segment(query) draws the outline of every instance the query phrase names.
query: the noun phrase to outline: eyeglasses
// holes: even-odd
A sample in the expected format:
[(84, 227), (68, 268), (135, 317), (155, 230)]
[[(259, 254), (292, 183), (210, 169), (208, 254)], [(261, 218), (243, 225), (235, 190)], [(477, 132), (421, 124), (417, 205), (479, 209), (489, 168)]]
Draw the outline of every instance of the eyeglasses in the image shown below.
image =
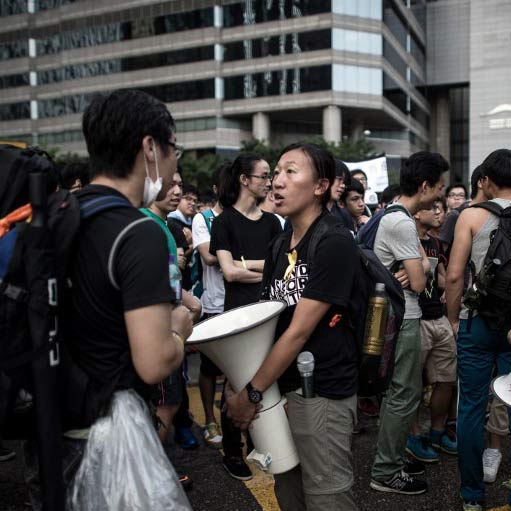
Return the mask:
[(273, 175), (271, 174), (265, 174), (259, 175), (251, 174), (247, 174), (247, 177), (255, 177), (261, 179), (265, 181), (270, 180), (270, 182), (273, 178)]
[(174, 150), (177, 161), (178, 160), (181, 158), (184, 152), (184, 147), (174, 142), (169, 142), (169, 144)]
[(466, 197), (467, 196), (463, 193), (449, 193), (448, 196), (450, 198), (456, 198), (465, 199)]

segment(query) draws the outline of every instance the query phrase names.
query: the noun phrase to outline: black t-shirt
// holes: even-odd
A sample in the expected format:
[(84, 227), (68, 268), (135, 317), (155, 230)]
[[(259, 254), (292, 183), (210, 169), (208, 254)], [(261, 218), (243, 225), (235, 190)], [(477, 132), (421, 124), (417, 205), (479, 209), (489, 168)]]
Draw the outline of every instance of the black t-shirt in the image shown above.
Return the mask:
[[(134, 388), (142, 393), (145, 387), (132, 365), (127, 331), (124, 319), (124, 312), (152, 305), (170, 302), (173, 296), (168, 277), (168, 250), (165, 234), (157, 223), (133, 207), (122, 207), (101, 212), (81, 223), (77, 250), (71, 270), (72, 287), (69, 308), (69, 337), (68, 342), (72, 356), (96, 385), (101, 387), (119, 379), (118, 388)], [(89, 185), (76, 194), (80, 203), (107, 195), (125, 197), (113, 188), (97, 185)], [(109, 254), (116, 238), (118, 242), (112, 261), (113, 273), (109, 275)], [(127, 229), (123, 235), (118, 237), (123, 229)]]
[[(233, 259), (240, 261), (242, 256), (247, 260), (264, 260), (268, 245), (273, 238), (283, 231), (279, 220), (274, 214), (263, 212), (261, 217), (257, 220), (250, 220), (232, 206), (224, 210), (215, 220), (212, 224), (210, 247), (210, 254), (215, 255), (218, 250), (225, 250), (231, 252)], [(227, 282), (224, 278), (225, 290), (225, 311), (259, 301), (260, 283), (249, 284), (238, 282)]]
[[(307, 264), (307, 255), (310, 238), (319, 218), (311, 226), (296, 248), (298, 255), (296, 265), (290, 278), (285, 282), (284, 275), (289, 264), (287, 255), (290, 250), (290, 243), (292, 232), (286, 233), (286, 239), (277, 258), (271, 281), (269, 292), (269, 298), (283, 300), (289, 305), (279, 317), (275, 338), (275, 342), (290, 325), (298, 301), (301, 297), (332, 304), (327, 314), (322, 318), (301, 351), (311, 351), (315, 359), (314, 380), (315, 392), (320, 396), (338, 400), (350, 396), (357, 392), (358, 372), (358, 353), (353, 331), (350, 327), (346, 312), (356, 281), (356, 275), (359, 262), (357, 249), (352, 234), (347, 230), (330, 232), (318, 242), (311, 274)], [(296, 390), (301, 384), (295, 361), (289, 367), (279, 379), (279, 387), (283, 393)], [(339, 322), (331, 321), (338, 313), (341, 317)], [(271, 257), (271, 249), (267, 257)], [(270, 265), (265, 265), (269, 271)]]
[(446, 260), (442, 246), (439, 240), (429, 235), (428, 238), (420, 240), (426, 254), (430, 261), (433, 270), (433, 277), (428, 277), (426, 288), (419, 296), (419, 302), (422, 312), (422, 319), (426, 320), (437, 319), (443, 316), (443, 305), (440, 300), (442, 293), (438, 286), (438, 264), (446, 264)]
[(330, 212), (332, 214), (341, 221), (346, 228), (354, 232), (356, 228), (355, 222), (353, 218), (350, 214), (347, 209), (339, 207), (336, 203), (334, 203)]

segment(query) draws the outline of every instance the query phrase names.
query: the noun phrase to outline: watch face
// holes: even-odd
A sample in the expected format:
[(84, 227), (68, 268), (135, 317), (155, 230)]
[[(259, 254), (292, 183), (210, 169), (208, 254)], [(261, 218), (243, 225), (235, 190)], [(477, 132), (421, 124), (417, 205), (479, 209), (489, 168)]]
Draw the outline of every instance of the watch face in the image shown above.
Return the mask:
[(262, 393), (255, 389), (252, 389), (249, 393), (249, 401), (256, 404), (260, 402), (262, 398)]

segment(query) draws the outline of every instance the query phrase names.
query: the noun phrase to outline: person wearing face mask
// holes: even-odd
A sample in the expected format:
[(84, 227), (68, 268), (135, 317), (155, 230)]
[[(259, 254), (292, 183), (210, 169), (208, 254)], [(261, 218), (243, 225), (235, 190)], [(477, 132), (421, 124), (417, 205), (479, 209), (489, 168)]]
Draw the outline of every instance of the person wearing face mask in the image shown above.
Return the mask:
[[(138, 210), (166, 194), (172, 180), (180, 150), (176, 143), (174, 121), (164, 103), (141, 91), (121, 90), (94, 97), (83, 115), (83, 132), (90, 158), (91, 183), (75, 194), (79, 202), (100, 205), (105, 202), (112, 205), (82, 221), (70, 268), (71, 287), (66, 305), (66, 345), (70, 356), (88, 377), (90, 389), (101, 397), (100, 406), (94, 406), (97, 418), (106, 409), (119, 390), (132, 390), (133, 402), (140, 403), (136, 395), (148, 401), (153, 386), (177, 369), (182, 362), (185, 340), (192, 332), (192, 315), (186, 307), (175, 305), (176, 298), (169, 284), (168, 250), (164, 232), (156, 223)], [(87, 445), (92, 422), (64, 433), (62, 444), (63, 469), (66, 484), (73, 480)], [(26, 453), (26, 477), (33, 499), (33, 508), (39, 510), (36, 447), (28, 445)], [(118, 453), (110, 452), (109, 456), (114, 459)], [(107, 444), (104, 449), (116, 449)]]

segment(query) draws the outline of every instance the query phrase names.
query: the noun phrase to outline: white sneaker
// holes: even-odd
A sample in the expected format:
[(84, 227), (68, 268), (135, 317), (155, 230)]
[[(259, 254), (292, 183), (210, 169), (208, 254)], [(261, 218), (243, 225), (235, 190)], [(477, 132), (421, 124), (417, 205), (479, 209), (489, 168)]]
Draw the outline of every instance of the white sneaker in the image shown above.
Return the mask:
[(215, 448), (222, 448), (222, 436), (220, 433), (220, 429), (217, 423), (213, 422), (204, 426), (203, 435), (206, 442), (208, 446)]
[(482, 459), (484, 476), (483, 479), (485, 483), (491, 483), (495, 482), (502, 458), (501, 452), (497, 449), (488, 448), (484, 450)]

